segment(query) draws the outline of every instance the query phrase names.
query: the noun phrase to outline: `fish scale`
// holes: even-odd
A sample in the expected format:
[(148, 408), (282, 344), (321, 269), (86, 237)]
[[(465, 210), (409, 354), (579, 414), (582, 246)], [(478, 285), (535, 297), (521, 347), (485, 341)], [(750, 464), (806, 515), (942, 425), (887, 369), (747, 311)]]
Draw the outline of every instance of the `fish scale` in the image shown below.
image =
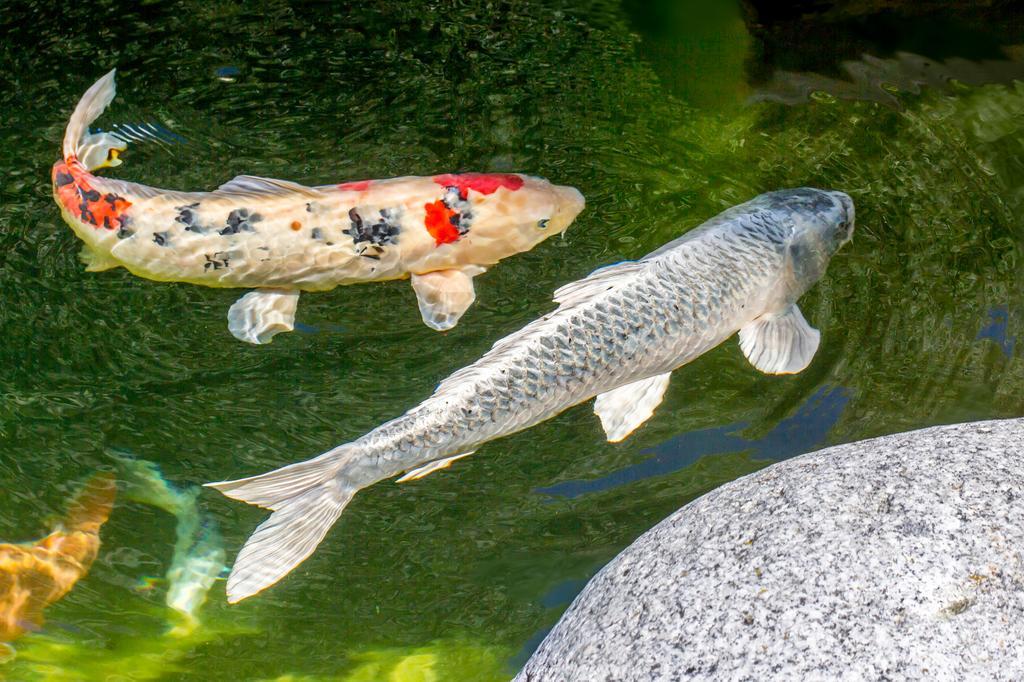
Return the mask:
[(555, 292), (559, 308), (496, 343), (482, 358), (442, 381), (431, 397), (401, 416), (314, 459), (251, 478), (210, 484), (229, 496), (274, 510), (270, 518), (258, 527), (239, 554), (228, 582), (228, 601), (239, 601), (277, 582), (313, 551), (356, 492), (381, 480), (407, 472), (399, 481), (422, 477), (470, 453), (486, 442), (525, 429), (595, 396), (595, 408), (609, 440), (620, 441), (652, 415), (667, 387), (669, 372), (688, 363), (739, 331), (741, 348), (756, 368), (768, 373), (794, 373), (808, 366), (819, 340), (794, 303), (823, 274), (831, 256), (853, 234), (853, 204), (844, 193), (799, 188), (766, 194), (728, 211), (639, 260), (603, 268)]

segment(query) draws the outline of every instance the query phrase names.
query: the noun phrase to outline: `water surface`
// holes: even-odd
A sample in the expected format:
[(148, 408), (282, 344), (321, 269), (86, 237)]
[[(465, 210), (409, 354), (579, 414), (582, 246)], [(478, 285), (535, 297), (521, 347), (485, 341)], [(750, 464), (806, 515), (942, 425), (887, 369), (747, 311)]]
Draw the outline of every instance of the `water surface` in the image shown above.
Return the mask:
[[(806, 185), (845, 190), (857, 203), (858, 233), (800, 305), (822, 335), (822, 346), (808, 371), (793, 377), (764, 377), (750, 367), (732, 340), (675, 374), (665, 401), (652, 420), (623, 444), (607, 444), (588, 404), (505, 440), (413, 485), (379, 484), (359, 495), (315, 555), (277, 587), (236, 607), (223, 604), (223, 582), (214, 587), (200, 628), (187, 637), (170, 637), (162, 586), (136, 590), (140, 578), (166, 572), (175, 537), (170, 514), (122, 499), (104, 529), (102, 551), (89, 576), (49, 611), (46, 628), (16, 642), (17, 658), (0, 670), (12, 679), (506, 680), (587, 579), (636, 536), (694, 497), (779, 459), (831, 444), (935, 424), (1024, 414), (1020, 248), (1024, 202), (1024, 93), (1013, 32), (972, 18), (929, 24), (942, 40), (924, 40), (891, 16), (750, 32), (732, 5), (599, 0), (286, 3), (186, 2), (75, 5), (26, 2), (4, 12), (0, 101), (0, 496), (0, 539), (26, 540), (43, 535), (75, 486), (120, 450), (157, 463), (179, 487), (261, 472), (352, 439), (426, 398), (439, 380), (485, 351), (493, 341), (552, 308), (549, 292), (601, 265), (641, 256), (714, 215), (765, 190)], [(478, 281), (478, 302), (455, 330), (440, 336), (421, 324), (409, 283), (373, 284), (302, 296), (299, 330), (258, 349), (236, 342), (226, 330), (226, 311), (239, 292), (138, 280), (122, 270), (84, 273), (77, 242), (50, 197), (49, 175), (72, 104), (96, 77), (117, 66), (120, 95), (101, 123), (153, 121), (186, 140), (132, 147), (117, 176), (176, 189), (210, 189), (242, 172), (309, 183), (466, 170), (530, 172), (582, 189), (589, 206), (566, 235), (506, 261)], [(218, 522), (231, 557), (263, 513), (207, 491), (199, 504)]]

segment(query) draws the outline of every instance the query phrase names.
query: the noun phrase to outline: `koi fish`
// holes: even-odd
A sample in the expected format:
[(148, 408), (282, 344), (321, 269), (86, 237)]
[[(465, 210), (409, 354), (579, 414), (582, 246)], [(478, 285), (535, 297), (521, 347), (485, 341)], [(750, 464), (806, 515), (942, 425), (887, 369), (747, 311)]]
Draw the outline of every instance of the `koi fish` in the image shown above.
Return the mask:
[(84, 243), (83, 256), (91, 272), (123, 267), (139, 277), (209, 286), (255, 289), (235, 302), (227, 313), (231, 334), (249, 343), (267, 343), (278, 332), (292, 330), (300, 291), (327, 291), (337, 286), (410, 277), (424, 323), (437, 331), (453, 328), (475, 298), (473, 279), (504, 258), (530, 249), (552, 235), (565, 231), (585, 205), (582, 195), (574, 188), (554, 185), (541, 178), (509, 173), (470, 173), (360, 181), (313, 187), (282, 180), (240, 175), (211, 192), (172, 191), (94, 175), (91, 171), (120, 164), (128, 135), (88, 131), (88, 127), (107, 107), (115, 95), (114, 70), (89, 87), (70, 118), (63, 142), (63, 158), (52, 167), (53, 193), (65, 220)]
[(227, 584), (228, 600), (235, 603), (274, 584), (312, 553), (358, 490), (405, 471), (399, 482), (415, 479), (447, 466), (491, 440), (523, 430), (591, 398), (608, 440), (619, 442), (650, 418), (664, 396), (671, 373), (739, 332), (740, 348), (755, 368), (770, 374), (798, 373), (810, 363), (821, 335), (806, 322), (795, 301), (823, 275), (832, 255), (853, 235), (855, 207), (845, 193), (812, 189), (794, 189), (765, 194), (725, 212), (639, 260), (604, 267), (555, 291), (556, 310), (497, 342), (480, 360), (452, 374), (421, 404), (354, 441), (335, 448), (315, 458), (254, 477), (208, 484), (226, 495), (274, 511), (240, 550)]
[(66, 516), (49, 535), (34, 543), (16, 544), (0, 544), (0, 642), (13, 640), (28, 630), (37, 630), (43, 625), (43, 609), (67, 594), (79, 579), (87, 574), (100, 549), (99, 530), (109, 517), (116, 494), (116, 480), (111, 474), (97, 474), (91, 478), (70, 503)]
[[(176, 539), (172, 559), (165, 576), (167, 590), (164, 603), (178, 615), (177, 622), (170, 630), (170, 635), (188, 635), (200, 625), (199, 613), (210, 590), (225, 568), (225, 553), (219, 532), (213, 519), (204, 515), (197, 504), (198, 486), (180, 490), (166, 480), (155, 463), (134, 458), (127, 454), (114, 452), (113, 456), (121, 474), (127, 499), (160, 508), (176, 517)], [(143, 582), (147, 585), (155, 584), (159, 580), (147, 577)]]

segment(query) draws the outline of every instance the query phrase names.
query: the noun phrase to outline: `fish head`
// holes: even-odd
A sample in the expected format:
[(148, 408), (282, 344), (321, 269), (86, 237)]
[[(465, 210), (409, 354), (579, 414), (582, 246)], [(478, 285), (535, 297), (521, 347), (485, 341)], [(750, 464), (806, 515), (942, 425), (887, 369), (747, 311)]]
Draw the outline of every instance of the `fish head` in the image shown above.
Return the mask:
[(844, 192), (804, 188), (775, 193), (778, 202), (774, 208), (787, 211), (791, 230), (786, 241), (787, 260), (792, 270), (797, 295), (803, 293), (823, 275), (832, 256), (852, 238), (855, 221), (855, 213), (852, 199)]
[[(445, 182), (449, 193), (463, 200), (464, 208), (456, 207), (464, 217), (469, 212), (468, 234), (473, 250), (480, 250), (473, 257), (473, 262), (483, 264), (529, 250), (551, 236), (563, 233), (585, 206), (584, 196), (573, 187), (554, 185), (544, 178), (514, 174), (487, 174), (473, 175), (472, 185), (467, 183), (465, 174)], [(453, 200), (448, 200), (446, 204), (455, 206)]]

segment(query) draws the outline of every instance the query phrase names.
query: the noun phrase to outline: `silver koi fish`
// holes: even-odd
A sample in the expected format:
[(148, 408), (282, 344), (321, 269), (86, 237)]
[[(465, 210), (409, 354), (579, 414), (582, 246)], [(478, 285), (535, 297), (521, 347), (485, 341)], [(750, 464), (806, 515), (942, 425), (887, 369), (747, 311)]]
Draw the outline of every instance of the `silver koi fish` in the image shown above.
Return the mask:
[(553, 185), (541, 178), (509, 173), (470, 173), (360, 181), (313, 187), (267, 178), (240, 175), (212, 192), (171, 191), (94, 175), (93, 170), (122, 163), (117, 155), (127, 147), (126, 139), (110, 132), (88, 133), (88, 126), (105, 110), (115, 95), (114, 71), (110, 71), (84, 94), (67, 125), (62, 158), (52, 166), (53, 195), (66, 221), (85, 244), (83, 256), (92, 272), (122, 266), (139, 277), (217, 287), (253, 288), (228, 310), (229, 330), (242, 341), (265, 344), (278, 332), (292, 330), (300, 291), (324, 291), (342, 285), (410, 277), (424, 322), (434, 330), (452, 329), (475, 298), (473, 278), (505, 257), (529, 250), (542, 241), (567, 229), (584, 206), (583, 196), (574, 188)]
[(671, 371), (699, 357), (738, 332), (741, 350), (757, 369), (772, 374), (798, 373), (811, 362), (821, 335), (806, 322), (795, 301), (823, 275), (832, 255), (851, 238), (854, 227), (854, 203), (845, 193), (804, 188), (767, 193), (727, 211), (641, 259), (605, 267), (554, 292), (559, 308), (499, 341), (480, 360), (445, 379), (425, 402), (359, 438), (312, 459), (255, 477), (209, 484), (228, 496), (274, 511), (255, 531), (237, 557), (226, 587), (229, 601), (236, 602), (271, 586), (311, 554), (358, 490), (406, 471), (401, 481), (415, 479), (446, 466), (493, 439), (526, 429), (596, 395), (594, 408), (610, 441), (620, 441), (646, 421), (663, 398)]

